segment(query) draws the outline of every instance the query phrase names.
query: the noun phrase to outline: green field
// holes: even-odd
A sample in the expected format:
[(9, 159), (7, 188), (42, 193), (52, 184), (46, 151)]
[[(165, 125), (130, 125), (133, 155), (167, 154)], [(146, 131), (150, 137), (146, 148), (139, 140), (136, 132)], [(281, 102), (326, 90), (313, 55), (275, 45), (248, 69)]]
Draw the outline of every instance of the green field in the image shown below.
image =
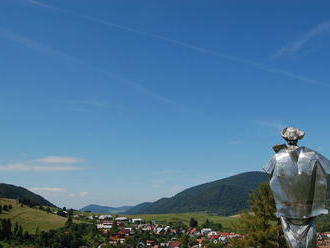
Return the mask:
[[(0, 205), (8, 205), (10, 204), (14, 207), (8, 212), (4, 212), (0, 214), (0, 218), (10, 218), (13, 225), (17, 222), (20, 225), (31, 234), (35, 233), (37, 226), (40, 231), (54, 229), (61, 227), (65, 224), (66, 218), (56, 215), (45, 212), (38, 209), (32, 208), (25, 206), (21, 207), (21, 206), (16, 200), (8, 199), (0, 199)], [(147, 221), (154, 221), (166, 223), (171, 222), (182, 222), (188, 225), (190, 218), (196, 219), (200, 225), (204, 223), (207, 219), (213, 222), (217, 223), (221, 223), (224, 228), (228, 230), (231, 229), (233, 223), (237, 222), (240, 219), (236, 217), (227, 217), (212, 215), (205, 213), (177, 213), (173, 214), (153, 214), (131, 215), (124, 215), (131, 218), (142, 218)], [(94, 213), (84, 213), (87, 215), (90, 215)]]
[(203, 224), (206, 220), (207, 219), (210, 221), (217, 223), (221, 223), (225, 230), (226, 229), (231, 229), (233, 223), (239, 222), (239, 218), (235, 217), (228, 217), (212, 215), (205, 213), (177, 213), (173, 214), (157, 214), (135, 215), (124, 215), (131, 218), (141, 218), (147, 221), (151, 221), (166, 222), (182, 222), (188, 225), (189, 225), (189, 221), (191, 217), (197, 220), (199, 225)]
[(18, 224), (22, 226), (24, 230), (28, 231), (30, 233), (35, 233), (37, 226), (40, 231), (59, 228), (63, 226), (66, 222), (66, 218), (43, 211), (25, 206), (21, 207), (16, 200), (9, 199), (5, 199), (1, 198), (0, 201), (0, 205), (7, 205), (11, 204), (14, 208), (8, 212), (4, 212), (0, 214), (0, 218), (10, 218), (13, 225), (17, 222)]

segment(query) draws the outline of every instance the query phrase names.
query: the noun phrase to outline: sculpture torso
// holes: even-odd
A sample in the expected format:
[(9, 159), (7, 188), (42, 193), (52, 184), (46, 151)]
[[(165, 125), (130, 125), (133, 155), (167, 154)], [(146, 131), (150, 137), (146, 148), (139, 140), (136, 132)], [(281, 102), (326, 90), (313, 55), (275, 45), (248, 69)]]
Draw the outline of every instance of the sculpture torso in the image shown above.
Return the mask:
[(323, 214), (327, 214), (329, 212), (325, 209), (325, 205), (327, 186), (327, 175), (330, 171), (330, 162), (325, 157), (314, 151), (305, 147), (296, 147), (294, 148), (289, 146), (285, 149), (282, 149), (275, 155), (264, 169), (269, 174), (271, 174), (270, 186), (273, 192), (277, 210), (277, 216), (298, 219), (302, 219), (309, 218)]

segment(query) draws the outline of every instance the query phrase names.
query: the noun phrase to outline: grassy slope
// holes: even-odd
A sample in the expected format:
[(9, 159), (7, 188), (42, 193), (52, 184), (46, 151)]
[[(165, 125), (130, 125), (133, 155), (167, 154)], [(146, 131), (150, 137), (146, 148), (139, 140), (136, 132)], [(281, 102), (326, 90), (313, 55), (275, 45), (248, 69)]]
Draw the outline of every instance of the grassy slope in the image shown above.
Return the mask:
[(168, 222), (178, 222), (180, 221), (188, 225), (189, 225), (189, 221), (192, 217), (198, 221), (199, 225), (203, 224), (206, 220), (207, 219), (208, 219), (213, 222), (217, 223), (221, 223), (225, 229), (230, 229), (233, 223), (237, 222), (240, 218), (232, 217), (217, 216), (206, 214), (208, 213), (197, 213), (193, 212), (195, 213), (185, 213), (163, 214), (157, 214), (133, 215), (129, 215), (127, 216), (131, 218), (138, 217), (142, 218), (147, 221), (152, 221), (152, 220)]
[(17, 222), (22, 225), (23, 229), (28, 231), (30, 233), (35, 233), (36, 228), (38, 227), (40, 231), (59, 228), (63, 226), (67, 219), (53, 214), (49, 214), (44, 211), (32, 208), (26, 207), (28, 206), (21, 207), (16, 200), (0, 198), (0, 205), (7, 205), (11, 204), (14, 208), (9, 212), (5, 212), (0, 214), (0, 218), (10, 218), (13, 224)]

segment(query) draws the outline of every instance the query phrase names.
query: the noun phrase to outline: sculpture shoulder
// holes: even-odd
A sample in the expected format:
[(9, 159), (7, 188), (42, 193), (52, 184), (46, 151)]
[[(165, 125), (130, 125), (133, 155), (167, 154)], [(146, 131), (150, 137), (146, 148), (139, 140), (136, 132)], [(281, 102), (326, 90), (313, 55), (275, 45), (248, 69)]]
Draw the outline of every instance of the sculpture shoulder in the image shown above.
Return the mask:
[(329, 161), (326, 157), (319, 153), (318, 152), (306, 147), (300, 147), (300, 152), (304, 154), (304, 155), (308, 155), (313, 159), (318, 159), (326, 161), (324, 162)]

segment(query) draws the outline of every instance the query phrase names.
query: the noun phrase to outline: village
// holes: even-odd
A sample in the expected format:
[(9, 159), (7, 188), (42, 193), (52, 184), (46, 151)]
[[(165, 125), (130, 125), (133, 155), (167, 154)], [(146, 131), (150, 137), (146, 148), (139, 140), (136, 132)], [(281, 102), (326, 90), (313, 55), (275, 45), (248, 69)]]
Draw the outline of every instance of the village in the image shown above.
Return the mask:
[[(123, 216), (101, 215), (95, 215), (88, 218), (93, 221), (100, 232), (107, 237), (107, 243), (100, 244), (99, 248), (106, 247), (148, 247), (152, 248), (167, 247), (172, 248), (189, 247), (196, 248), (219, 247), (232, 247), (229, 242), (236, 239), (241, 239), (243, 235), (233, 232), (224, 232), (219, 224), (219, 230), (210, 227), (215, 225), (214, 223), (208, 221), (210, 228), (204, 225), (200, 226), (194, 226), (194, 220), (190, 222), (190, 227), (182, 223), (165, 223), (154, 221), (150, 221), (148, 222), (141, 218), (131, 218)], [(330, 232), (328, 233), (318, 233), (318, 247), (328, 248), (330, 243)]]
[[(162, 223), (155, 221), (147, 222), (141, 218), (116, 217), (111, 215), (100, 215), (98, 216), (90, 216), (89, 218), (95, 221), (98, 230), (100, 230), (104, 235), (108, 237), (108, 244), (115, 246), (122, 244), (126, 244), (129, 245), (134, 239), (137, 247), (150, 247), (154, 248), (163, 247), (177, 248), (187, 246), (196, 248), (199, 247), (206, 247), (205, 244), (211, 244), (218, 245), (213, 247), (226, 247), (225, 245), (232, 239), (242, 238), (241, 234), (230, 232), (223, 232), (220, 230), (214, 230), (210, 227), (199, 228), (193, 225), (189, 227), (181, 223)], [(212, 226), (213, 222), (206, 221)]]

